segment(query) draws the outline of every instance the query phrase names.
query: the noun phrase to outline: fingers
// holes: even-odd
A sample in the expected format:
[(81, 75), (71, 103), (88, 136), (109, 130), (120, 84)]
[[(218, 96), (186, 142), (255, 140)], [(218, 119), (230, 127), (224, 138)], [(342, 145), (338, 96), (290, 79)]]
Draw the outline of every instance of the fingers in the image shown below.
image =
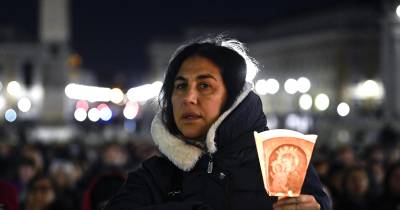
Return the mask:
[(281, 205), (285, 205), (299, 203), (304, 203), (311, 202), (315, 201), (315, 198), (311, 195), (301, 195), (297, 197), (286, 197), (281, 199), (276, 202), (276, 204)]
[(274, 210), (318, 210), (320, 209), (320, 205), (317, 203), (303, 203), (305, 204), (300, 203), (299, 204), (295, 204), (283, 205), (279, 206), (275, 205), (273, 207)]
[(301, 195), (298, 197), (289, 197), (283, 198), (279, 200), (273, 205), (273, 209), (276, 210), (317, 210), (321, 209), (319, 204), (312, 195)]

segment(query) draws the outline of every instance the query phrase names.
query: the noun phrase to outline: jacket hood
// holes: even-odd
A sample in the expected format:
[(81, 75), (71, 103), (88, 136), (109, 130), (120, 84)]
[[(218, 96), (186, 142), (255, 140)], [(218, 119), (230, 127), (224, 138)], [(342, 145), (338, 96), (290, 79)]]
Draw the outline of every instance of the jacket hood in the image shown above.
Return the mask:
[(193, 168), (200, 157), (206, 152), (213, 154), (217, 151), (216, 140), (215, 142), (217, 130), (221, 124), (230, 113), (232, 113), (247, 96), (251, 92), (253, 87), (251, 83), (246, 83), (244, 86), (242, 91), (237, 98), (231, 107), (223, 113), (220, 116), (212, 125), (209, 129), (205, 139), (206, 147), (206, 151), (204, 151), (194, 145), (188, 144), (183, 140), (174, 135), (171, 134), (162, 121), (160, 112), (155, 116), (152, 122), (151, 129), (151, 134), (154, 142), (158, 147), (161, 153), (163, 154), (179, 168), (185, 171), (189, 171)]

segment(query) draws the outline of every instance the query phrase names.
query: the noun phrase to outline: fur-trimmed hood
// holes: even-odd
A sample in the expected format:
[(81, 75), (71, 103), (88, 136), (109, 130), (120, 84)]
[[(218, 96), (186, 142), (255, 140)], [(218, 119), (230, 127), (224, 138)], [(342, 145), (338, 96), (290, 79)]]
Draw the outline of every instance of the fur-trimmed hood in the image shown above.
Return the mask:
[(163, 154), (179, 168), (185, 171), (188, 171), (192, 169), (200, 157), (206, 152), (213, 154), (217, 151), (216, 142), (215, 143), (216, 132), (218, 128), (227, 116), (243, 101), (253, 88), (252, 84), (246, 83), (241, 93), (231, 107), (223, 113), (221, 115), (213, 124), (208, 131), (206, 138), (206, 147), (207, 151), (204, 151), (197, 147), (193, 145), (187, 143), (176, 136), (171, 134), (162, 121), (160, 112), (154, 118), (152, 122), (151, 129), (151, 134), (154, 142), (158, 147), (162, 154)]

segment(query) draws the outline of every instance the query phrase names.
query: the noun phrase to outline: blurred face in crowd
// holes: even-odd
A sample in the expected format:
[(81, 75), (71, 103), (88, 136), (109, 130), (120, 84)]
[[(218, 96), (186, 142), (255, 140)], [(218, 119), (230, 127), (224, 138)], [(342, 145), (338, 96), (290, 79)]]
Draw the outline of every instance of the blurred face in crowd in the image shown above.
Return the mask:
[(29, 145), (27, 146), (25, 146), (22, 150), (22, 156), (23, 156), (30, 159), (34, 161), (35, 169), (37, 171), (41, 171), (44, 167), (44, 162), (43, 157), (39, 150)]
[(30, 193), (29, 192), (27, 206), (33, 207), (31, 208), (33, 209), (43, 209), (54, 201), (55, 197), (55, 192), (52, 184), (50, 180), (48, 179), (39, 179), (33, 186)]
[(390, 190), (393, 194), (400, 195), (400, 167), (397, 167), (391, 174), (389, 182)]
[(352, 148), (348, 147), (344, 148), (342, 148), (338, 155), (340, 160), (344, 166), (349, 167), (353, 166), (355, 164), (356, 160), (354, 152)]
[(384, 164), (378, 163), (374, 163), (373, 165), (372, 163), (371, 169), (372, 173), (372, 177), (377, 184), (383, 184), (385, 176), (385, 169), (383, 165)]
[(369, 181), (368, 176), (365, 170), (359, 169), (352, 171), (350, 175), (347, 178), (346, 183), (346, 187), (350, 195), (358, 196), (362, 196), (366, 194), (368, 190), (369, 186)]
[(127, 163), (128, 159), (127, 155), (124, 149), (122, 148), (118, 145), (111, 145), (104, 151), (103, 158), (105, 164), (112, 166), (123, 166)]
[(18, 176), (21, 183), (26, 184), (34, 177), (36, 173), (34, 167), (31, 165), (26, 164), (22, 164), (18, 166)]
[(209, 128), (216, 120), (219, 116), (222, 108), (227, 98), (227, 92), (219, 68), (212, 62), (209, 59), (197, 56), (190, 57), (183, 62), (175, 79), (172, 96), (173, 116), (178, 129), (186, 138), (197, 139), (205, 136)]

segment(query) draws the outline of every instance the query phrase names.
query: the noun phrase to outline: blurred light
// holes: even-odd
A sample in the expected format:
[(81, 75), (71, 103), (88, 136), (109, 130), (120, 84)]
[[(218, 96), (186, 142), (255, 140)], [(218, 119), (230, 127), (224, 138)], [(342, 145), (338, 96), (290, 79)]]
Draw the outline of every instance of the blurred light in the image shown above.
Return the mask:
[(301, 109), (306, 110), (310, 110), (312, 106), (312, 97), (308, 94), (303, 94), (299, 99), (299, 105)]
[(309, 91), (311, 87), (311, 84), (308, 78), (304, 77), (300, 77), (297, 81), (298, 91), (301, 93), (305, 93)]
[(121, 89), (117, 88), (113, 88), (112, 90), (111, 88), (111, 94), (110, 98), (113, 103), (118, 104), (122, 102), (124, 98), (124, 94)]
[(279, 120), (277, 116), (272, 114), (271, 114), (267, 116), (268, 120), (268, 124), (267, 125), (269, 129), (274, 129), (278, 128), (279, 124)]
[(41, 101), (41, 100), (43, 97), (44, 93), (43, 86), (41, 85), (35, 85), (31, 88), (30, 88), (29, 92), (30, 98), (31, 98), (33, 102), (37, 102)]
[(312, 119), (308, 116), (301, 116), (292, 113), (287, 116), (285, 123), (286, 127), (302, 132), (307, 132), (312, 125), (313, 124)]
[(150, 84), (146, 84), (138, 87), (132, 88), (129, 89), (127, 93), (127, 98), (131, 101), (139, 101), (141, 102), (146, 101), (151, 98), (152, 98), (151, 93), (151, 86)]
[(11, 95), (16, 97), (20, 97), (22, 94), (22, 89), (20, 85), (17, 81), (12, 81), (8, 83), (7, 88), (7, 92)]
[(97, 108), (99, 111), (100, 109), (100, 119), (104, 120), (102, 121), (107, 121), (111, 119), (112, 117), (112, 112), (110, 108), (105, 104), (103, 103), (104, 104), (100, 104)]
[(350, 111), (350, 108), (348, 104), (343, 102), (339, 104), (337, 108), (337, 112), (340, 116), (344, 117), (348, 115)]
[(348, 130), (346, 130), (342, 129), (337, 132), (337, 137), (338, 141), (342, 144), (349, 144), (351, 140), (351, 136)]
[(320, 93), (322, 94), (318, 94), (315, 99), (315, 105), (318, 110), (322, 111), (326, 110), (329, 106), (330, 100), (329, 102), (329, 98), (326, 94)]
[(0, 82), (0, 91), (2, 89), (3, 85), (1, 81)]
[(8, 109), (5, 113), (5, 119), (9, 122), (14, 122), (17, 118), (17, 112), (16, 114), (15, 110), (11, 109)]
[(135, 102), (129, 101), (126, 105), (123, 111), (123, 115), (124, 115), (126, 119), (130, 119), (130, 120), (135, 118), (137, 115), (139, 110), (139, 106), (137, 102)]
[(89, 120), (93, 122), (97, 122), (100, 118), (100, 111), (96, 108), (91, 108), (88, 112), (88, 116)]
[(65, 87), (65, 95), (71, 99), (80, 100), (86, 100), (92, 102), (106, 102), (110, 101), (111, 92), (110, 88), (91, 86), (82, 85), (71, 83)]
[(279, 82), (275, 79), (270, 79), (266, 80), (262, 79), (256, 82), (255, 88), (256, 92), (260, 95), (272, 94), (272, 95), (276, 94), (279, 90)]
[(383, 99), (384, 93), (384, 89), (382, 84), (377, 82), (373, 80), (365, 80), (367, 81), (358, 84), (356, 89), (355, 96), (356, 98), (361, 99), (374, 99), (379, 100)]
[(87, 115), (86, 110), (82, 108), (77, 108), (74, 113), (74, 117), (77, 121), (82, 122), (86, 119)]
[(83, 100), (78, 100), (80, 101), (77, 101), (75, 106), (77, 110), (78, 109), (80, 108), (83, 109), (86, 113), (89, 108), (89, 105), (87, 101)]
[(262, 79), (260, 80), (258, 80), (255, 85), (255, 89), (257, 93), (257, 94), (262, 95), (266, 95), (268, 92), (268, 85), (266, 80)]
[(98, 105), (97, 108), (99, 111), (104, 108), (108, 108), (108, 105), (104, 103), (102, 103)]
[(159, 94), (160, 91), (162, 86), (162, 82), (158, 81), (155, 82), (151, 84), (147, 84), (133, 88), (130, 88), (127, 93), (127, 97), (130, 101), (143, 102), (155, 97)]
[(278, 81), (276, 79), (270, 78), (272, 79), (269, 79), (266, 81), (268, 89), (267, 88), (267, 93), (274, 95), (275, 94), (279, 91), (280, 86)]
[(297, 91), (297, 81), (294, 79), (291, 78), (287, 80), (286, 81), (284, 84), (284, 88), (287, 93), (292, 94), (296, 93)]
[(400, 19), (400, 4), (398, 7), (397, 5), (396, 12), (397, 15)]
[(289, 114), (287, 117), (285, 122), (286, 126), (286, 127), (294, 129), (297, 128), (297, 124), (298, 126), (300, 119), (299, 121), (299, 117), (295, 114)]
[(6, 104), (6, 100), (4, 96), (2, 95), (0, 95), (0, 110), (3, 110), (5, 108)]
[(155, 96), (158, 96), (160, 92), (163, 85), (164, 84), (160, 81), (156, 81), (152, 83), (153, 93)]
[(108, 108), (104, 108), (100, 110), (100, 118), (104, 121), (109, 121), (112, 117), (112, 113), (111, 109), (107, 107)]
[(17, 105), (19, 110), (22, 112), (28, 112), (31, 108), (31, 104), (32, 106), (30, 99), (26, 97), (24, 97), (19, 100)]
[(67, 97), (72, 98), (77, 90), (76, 91), (77, 87), (76, 89), (76, 84), (68, 84), (65, 88), (65, 93)]

